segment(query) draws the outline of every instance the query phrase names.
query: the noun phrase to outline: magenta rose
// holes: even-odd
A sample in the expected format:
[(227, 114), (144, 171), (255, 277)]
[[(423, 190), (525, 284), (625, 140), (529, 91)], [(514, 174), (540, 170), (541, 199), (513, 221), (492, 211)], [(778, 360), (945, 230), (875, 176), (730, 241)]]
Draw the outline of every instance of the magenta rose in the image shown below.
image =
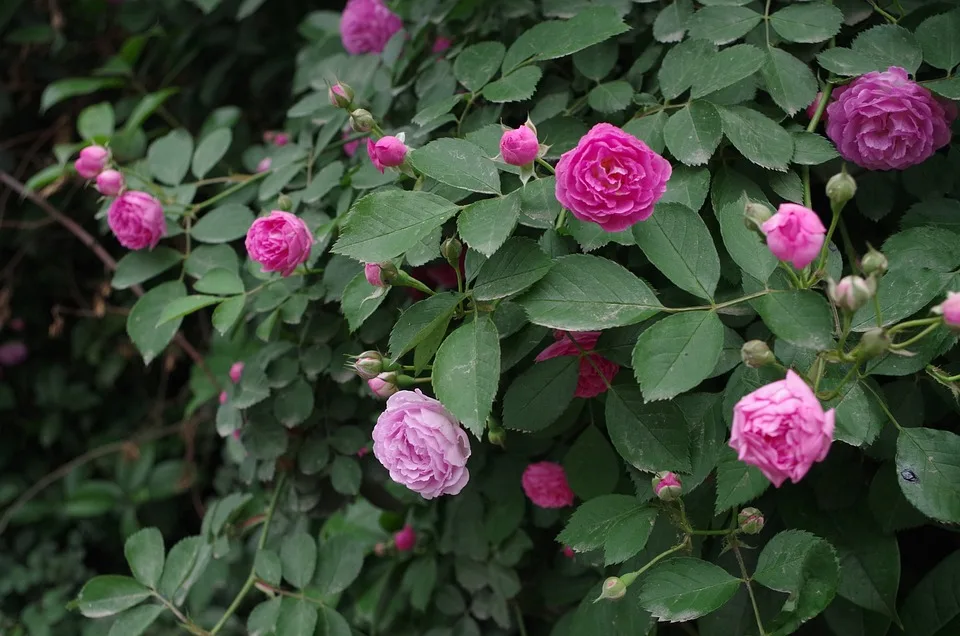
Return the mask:
[(802, 269), (814, 261), (823, 246), (826, 230), (817, 214), (808, 208), (793, 203), (783, 203), (779, 207), (777, 212), (760, 226), (766, 236), (768, 248), (779, 260), (791, 262), (798, 269)]
[(162, 206), (156, 198), (145, 192), (139, 191), (127, 191), (111, 203), (108, 212), (108, 225), (122, 246), (135, 250), (155, 247), (165, 232), (165, 220)]
[(95, 145), (83, 148), (79, 154), (79, 158), (75, 161), (74, 166), (79, 175), (87, 179), (93, 179), (104, 170), (109, 158), (109, 152), (102, 146)]
[(402, 21), (397, 15), (390, 11), (381, 0), (348, 0), (341, 17), (340, 28), (341, 37), (344, 48), (351, 54), (374, 53), (381, 53), (392, 36), (402, 28)]
[(536, 133), (525, 124), (515, 129), (505, 130), (499, 144), (501, 156), (505, 163), (516, 166), (523, 166), (531, 163), (536, 159), (539, 152), (539, 143)]
[(379, 417), (372, 433), (374, 455), (389, 472), (391, 479), (430, 499), (447, 494), (456, 495), (463, 489), (469, 480), (469, 472), (466, 465), (471, 453), (469, 439), (456, 420), (439, 401), (426, 396), (419, 390), (411, 391), (403, 390), (389, 397), (384, 411)]
[(740, 460), (757, 467), (778, 488), (788, 477), (795, 483), (799, 482), (812, 466), (826, 457), (833, 437), (835, 414), (833, 408), (825, 412), (810, 387), (794, 371), (788, 370), (786, 379), (768, 384), (742, 398), (734, 408), (732, 429), (729, 444), (737, 453)]
[(394, 544), (397, 550), (401, 552), (411, 551), (415, 547), (416, 541), (416, 533), (411, 525), (407, 524), (399, 531), (394, 534)]
[(408, 150), (401, 136), (400, 137), (390, 136), (385, 136), (375, 142), (368, 138), (367, 141), (367, 149), (368, 155), (376, 168), (383, 174), (386, 167), (397, 167), (403, 164)]
[(948, 144), (951, 137), (951, 113), (925, 88), (910, 80), (906, 71), (899, 67), (891, 67), (885, 72), (871, 72), (855, 79), (837, 99), (827, 107), (827, 135), (835, 143), (840, 154), (845, 159), (870, 170), (902, 169), (922, 163), (938, 149)]
[(568, 484), (563, 467), (555, 462), (545, 461), (531, 464), (524, 470), (521, 481), (523, 490), (529, 499), (536, 505), (542, 508), (560, 508), (572, 505), (574, 498), (574, 494)]
[(96, 186), (98, 191), (105, 196), (115, 196), (119, 195), (125, 184), (124, 176), (118, 171), (114, 170), (106, 170), (97, 175), (96, 180)]
[[(619, 370), (619, 365), (593, 352), (601, 332), (597, 331), (590, 332), (569, 332), (581, 349), (590, 353), (580, 359), (578, 380), (576, 388), (575, 397), (588, 398), (594, 397), (605, 392)], [(570, 340), (564, 331), (557, 330), (554, 335), (557, 341), (543, 350), (535, 359), (538, 362), (562, 356), (581, 356), (580, 350)]]
[(951, 329), (955, 331), (960, 331), (960, 292), (948, 292), (946, 300), (933, 310), (936, 313), (943, 316), (945, 324)]
[(297, 266), (305, 262), (309, 257), (314, 238), (307, 226), (301, 219), (288, 212), (273, 210), (268, 216), (256, 219), (248, 231), (245, 242), (246, 248), (251, 259), (261, 264), (264, 272), (279, 272), (285, 277), (290, 275)]
[(576, 148), (562, 155), (556, 167), (556, 197), (563, 206), (571, 211), (576, 218), (598, 224), (607, 232), (620, 231), (648, 218), (653, 212), (654, 206), (664, 193), (672, 171), (670, 163), (637, 138), (610, 124), (602, 123), (596, 125), (581, 139)]

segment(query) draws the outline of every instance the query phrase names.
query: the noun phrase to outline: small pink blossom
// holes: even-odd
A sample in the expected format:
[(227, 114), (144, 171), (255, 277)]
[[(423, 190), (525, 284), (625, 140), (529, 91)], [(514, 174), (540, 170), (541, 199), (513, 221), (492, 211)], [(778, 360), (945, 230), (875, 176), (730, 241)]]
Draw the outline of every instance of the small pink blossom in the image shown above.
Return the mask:
[(340, 25), (341, 40), (346, 51), (353, 55), (368, 53), (381, 53), (392, 36), (402, 28), (402, 20), (380, 0), (348, 0), (342, 14)]
[(522, 476), (522, 487), (528, 498), (536, 505), (543, 508), (560, 508), (572, 505), (574, 498), (574, 494), (568, 484), (564, 469), (561, 465), (553, 462), (545, 461), (528, 465)]
[(445, 52), (451, 47), (452, 43), (452, 39), (442, 36), (437, 36), (432, 46), (431, 52), (434, 54), (440, 54)]
[(385, 136), (375, 142), (368, 138), (367, 141), (367, 152), (372, 162), (379, 172), (384, 173), (386, 167), (397, 167), (403, 164), (408, 150), (403, 142), (402, 138), (393, 136)]
[(960, 330), (960, 292), (948, 292), (946, 300), (939, 305), (938, 307), (934, 308), (934, 312), (943, 316), (945, 324), (954, 331)]
[(269, 157), (265, 157), (259, 161), (256, 168), (256, 173), (262, 173), (270, 170), (272, 165), (272, 159)]
[(401, 530), (394, 534), (394, 544), (397, 550), (401, 552), (411, 551), (416, 546), (416, 534), (412, 526), (407, 523)]
[(383, 280), (381, 264), (375, 263), (366, 263), (364, 266), (364, 272), (365, 278), (370, 285), (381, 288), (386, 287), (389, 285)]
[(87, 179), (93, 179), (106, 167), (109, 157), (109, 151), (103, 147), (98, 145), (94, 145), (83, 148), (79, 154), (79, 158), (75, 161), (74, 166), (79, 175)]
[(575, 552), (570, 545), (566, 545), (562, 547), (562, 552), (565, 557), (571, 559), (575, 557)]
[(793, 203), (784, 203), (779, 206), (777, 213), (763, 223), (761, 227), (766, 236), (768, 248), (779, 260), (790, 262), (798, 269), (802, 269), (814, 261), (821, 249), (825, 240), (826, 229), (817, 214), (808, 208)]
[(522, 166), (532, 163), (537, 157), (540, 148), (536, 133), (525, 124), (517, 128), (504, 131), (499, 146), (502, 159), (507, 165)]
[(120, 194), (125, 184), (124, 177), (119, 171), (113, 170), (105, 170), (96, 176), (96, 186), (98, 191), (105, 196), (116, 196)]
[(135, 250), (155, 247), (165, 233), (165, 220), (162, 206), (156, 198), (146, 192), (138, 191), (127, 191), (113, 201), (108, 210), (108, 225), (122, 246)]
[(286, 133), (280, 132), (275, 134), (273, 138), (273, 144), (278, 147), (282, 147), (286, 145), (290, 142), (290, 136)]
[[(592, 351), (595, 347), (601, 332), (597, 331), (589, 332), (569, 332), (581, 349), (589, 353), (581, 358), (579, 365), (578, 379), (575, 396), (582, 398), (591, 398), (606, 392), (609, 383), (614, 379), (620, 368), (617, 364)], [(566, 332), (557, 329), (554, 333), (555, 341), (536, 356), (536, 363), (562, 356), (581, 356), (580, 349), (566, 336)]]
[(230, 366), (229, 372), (229, 376), (231, 381), (235, 384), (240, 382), (245, 365), (243, 361), (237, 361)]
[(290, 275), (297, 266), (305, 262), (309, 257), (314, 238), (306, 224), (298, 217), (285, 211), (273, 210), (268, 216), (256, 219), (248, 231), (245, 242), (246, 249), (251, 259), (261, 264), (264, 272), (279, 272), (285, 277)]
[(220, 404), (225, 404), (228, 400), (228, 395), (226, 391), (221, 391), (218, 398)]

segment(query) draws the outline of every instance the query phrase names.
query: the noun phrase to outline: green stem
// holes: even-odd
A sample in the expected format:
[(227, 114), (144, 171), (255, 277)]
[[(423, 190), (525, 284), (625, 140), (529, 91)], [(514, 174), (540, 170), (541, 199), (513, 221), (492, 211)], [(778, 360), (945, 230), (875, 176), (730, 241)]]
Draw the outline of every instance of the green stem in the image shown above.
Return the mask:
[(817, 108), (806, 129), (807, 132), (814, 132), (816, 129), (826, 109), (831, 94), (833, 89), (833, 84), (827, 82), (822, 92), (822, 96)]
[(691, 530), (687, 531), (688, 535), (706, 536), (729, 535), (736, 532), (736, 528), (732, 529), (714, 530)]
[(527, 636), (527, 632), (522, 613), (521, 609), (518, 602), (513, 601), (513, 605), (516, 616), (517, 623), (520, 634), (520, 636)]
[(536, 162), (547, 170), (551, 175), (555, 174), (555, 168), (550, 164), (542, 158), (538, 157), (536, 160)]
[(701, 311), (718, 310), (752, 300), (767, 295), (775, 290), (765, 290), (760, 292), (756, 292), (748, 295), (717, 304), (686, 307), (674, 308), (663, 307), (659, 310), (667, 313), (677, 313), (691, 311)]
[(654, 565), (665, 558), (689, 546), (689, 539), (685, 538), (683, 542), (674, 546), (658, 555), (645, 565), (638, 570), (630, 573), (625, 574), (620, 577), (624, 584), (628, 586), (634, 582), (637, 578)]
[[(254, 557), (254, 562), (258, 553), (264, 549), (269, 531), (280, 496), (286, 483), (287, 474), (283, 473), (278, 480), (267, 509), (266, 515)], [(238, 609), (243, 600), (252, 588), (256, 580), (255, 571), (255, 566), (251, 565), (250, 572), (243, 586), (226, 611), (210, 632), (210, 636), (215, 636), (224, 627), (228, 620)]]
[(558, 215), (555, 225), (555, 230), (559, 232), (563, 227), (565, 223), (566, 215), (566, 208), (561, 208), (560, 212)]
[(833, 235), (838, 225), (843, 207), (843, 203), (839, 205), (831, 205), (832, 212), (833, 216), (822, 246), (816, 267), (812, 273), (807, 286), (814, 283), (818, 272), (822, 272), (826, 264), (830, 243)]
[(882, 328), (883, 324), (882, 310), (879, 299), (879, 289), (874, 293), (873, 302), (876, 318), (876, 323), (878, 328)]
[(851, 267), (858, 262), (859, 258), (853, 245), (850, 235), (842, 218), (841, 217), (839, 224), (839, 228), (847, 259)]
[(891, 345), (889, 349), (896, 350), (900, 350), (914, 344), (939, 327), (939, 323), (934, 323), (925, 328), (924, 330), (905, 341)]
[(780, 261), (779, 264), (787, 273), (795, 289), (805, 289), (803, 282), (790, 265), (783, 261)]
[(271, 172), (267, 171), (252, 175), (247, 179), (229, 188), (207, 200), (193, 206), (190, 211), (190, 214), (194, 214), (202, 209), (206, 208), (223, 199), (230, 196), (248, 185), (266, 177)]
[(943, 319), (939, 316), (923, 319), (918, 319), (897, 324), (888, 329), (888, 335), (892, 335), (905, 329), (916, 327), (924, 327), (931, 324), (938, 323)]
[(197, 626), (188, 618), (172, 603), (160, 594), (154, 591), (152, 595), (160, 601), (170, 612), (174, 614), (179, 621), (185, 625), (195, 629)]
[(871, 387), (870, 383), (861, 383), (861, 386), (870, 392), (875, 398), (876, 403), (877, 403), (887, 416), (889, 420), (893, 423), (898, 430), (902, 431), (903, 427), (899, 423), (896, 418), (888, 408), (883, 398)]
[(742, 579), (745, 583), (752, 606), (759, 632), (759, 636), (768, 636), (763, 626), (762, 620), (757, 602), (751, 584), (751, 578), (748, 573), (737, 543), (735, 538), (730, 543), (732, 549), (735, 555), (742, 574)]
[(460, 116), (457, 121), (457, 127), (456, 132), (457, 138), (461, 136), (462, 125), (476, 98), (476, 94), (471, 93), (464, 108)]
[(834, 399), (839, 396), (846, 384), (857, 371), (859, 367), (859, 363), (857, 361), (845, 375), (835, 390), (830, 391), (823, 395), (816, 396), (823, 401), (829, 401)]

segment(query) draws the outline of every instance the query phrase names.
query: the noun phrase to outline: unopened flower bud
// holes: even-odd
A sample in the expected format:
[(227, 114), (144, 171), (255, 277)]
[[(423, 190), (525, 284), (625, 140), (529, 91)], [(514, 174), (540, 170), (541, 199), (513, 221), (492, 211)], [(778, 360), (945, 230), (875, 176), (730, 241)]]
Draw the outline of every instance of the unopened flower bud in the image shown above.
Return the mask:
[(408, 523), (398, 532), (394, 534), (394, 544), (397, 550), (401, 552), (411, 551), (415, 547), (416, 541), (416, 534), (413, 528)]
[(869, 276), (879, 277), (886, 273), (888, 268), (888, 260), (882, 253), (871, 246), (869, 250), (864, 256), (861, 261), (861, 268), (864, 273)]
[(373, 393), (377, 396), (385, 399), (398, 392), (396, 372), (383, 372), (372, 378), (367, 381), (369, 387)]
[(652, 482), (654, 492), (658, 498), (664, 501), (673, 501), (679, 498), (682, 493), (682, 485), (678, 477), (673, 472), (666, 471), (658, 473), (653, 477)]
[(839, 308), (847, 311), (854, 312), (869, 302), (876, 293), (876, 281), (872, 277), (867, 279), (853, 275), (842, 278), (837, 284), (831, 278), (828, 282), (828, 298)]
[(771, 218), (772, 213), (766, 205), (755, 202), (750, 202), (746, 204), (744, 214), (744, 223), (747, 228), (758, 233), (763, 234), (762, 226), (764, 222)]
[(762, 531), (765, 521), (762, 513), (758, 509), (751, 507), (742, 509), (738, 516), (738, 525), (741, 531), (746, 534), (757, 534)]
[(761, 340), (752, 340), (745, 343), (741, 349), (741, 358), (745, 365), (751, 368), (760, 368), (774, 363), (776, 360), (775, 356), (766, 343)]
[(619, 600), (625, 596), (627, 589), (627, 585), (618, 577), (609, 577), (602, 583), (601, 593), (595, 602), (602, 599), (611, 600)]
[(105, 170), (96, 176), (96, 188), (103, 196), (116, 196), (120, 194), (125, 184), (124, 177), (119, 171), (113, 170)]
[(277, 209), (287, 212), (291, 211), (293, 207), (293, 201), (289, 195), (285, 194), (278, 195), (277, 204)]
[(441, 253), (449, 264), (455, 268), (459, 266), (459, 259), (462, 253), (463, 247), (463, 243), (454, 237), (452, 237), (443, 241), (440, 248)]
[(286, 145), (290, 142), (290, 137), (287, 133), (279, 132), (274, 135), (273, 144), (278, 147), (282, 147)]
[(506, 438), (506, 431), (497, 419), (490, 415), (487, 422), (487, 427), (488, 439), (491, 443), (501, 447), (501, 448), (505, 446)]
[(355, 109), (350, 116), (350, 123), (353, 130), (359, 133), (366, 133), (371, 131), (375, 125), (375, 121), (371, 113), (364, 109)]
[(861, 350), (866, 357), (876, 357), (881, 355), (889, 349), (891, 342), (890, 337), (883, 328), (874, 328), (864, 333), (859, 344)]
[(562, 550), (563, 554), (566, 558), (571, 559), (575, 557), (575, 552), (570, 545), (565, 545)]
[(341, 82), (337, 82), (328, 88), (328, 95), (331, 105), (340, 108), (349, 108), (354, 100), (355, 94), (352, 88), (346, 84)]
[(259, 161), (256, 168), (256, 172), (261, 173), (270, 170), (272, 163), (272, 159), (269, 157), (265, 157)]
[(857, 189), (855, 180), (848, 174), (844, 170), (829, 179), (826, 185), (826, 193), (831, 202), (835, 205), (843, 205), (854, 197)]
[(960, 332), (960, 292), (947, 292), (947, 298), (939, 305), (932, 310), (934, 314), (943, 316), (944, 323), (951, 331)]
[(383, 357), (379, 352), (371, 350), (363, 352), (354, 360), (353, 367), (357, 374), (363, 379), (368, 380), (374, 378), (383, 371)]
[(366, 279), (369, 284), (375, 287), (386, 287), (390, 284), (383, 274), (392, 266), (395, 273), (396, 269), (389, 263), (366, 263), (364, 266), (364, 274)]

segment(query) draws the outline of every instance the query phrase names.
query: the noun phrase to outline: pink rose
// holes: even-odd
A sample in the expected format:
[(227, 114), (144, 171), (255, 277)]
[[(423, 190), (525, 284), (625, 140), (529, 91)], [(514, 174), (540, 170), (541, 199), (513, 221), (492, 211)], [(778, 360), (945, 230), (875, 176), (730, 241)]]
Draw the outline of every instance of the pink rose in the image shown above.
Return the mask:
[(28, 348), (22, 341), (11, 341), (0, 345), (0, 366), (4, 366), (9, 367), (18, 365), (24, 362), (28, 356)]
[(407, 524), (398, 532), (394, 534), (394, 544), (397, 550), (401, 552), (411, 551), (415, 547), (416, 541), (416, 534), (411, 525)]
[(932, 311), (943, 316), (945, 324), (954, 331), (960, 331), (960, 292), (947, 292), (947, 299)]
[(568, 484), (563, 467), (559, 464), (547, 461), (529, 464), (522, 474), (522, 487), (527, 497), (536, 505), (542, 508), (560, 508), (572, 505), (574, 498), (574, 494)]
[(104, 169), (108, 161), (109, 153), (106, 148), (98, 145), (84, 147), (79, 153), (79, 157), (74, 164), (76, 170), (80, 175), (86, 179), (93, 179)]
[(925, 88), (910, 80), (906, 71), (899, 67), (891, 67), (885, 72), (871, 72), (855, 79), (837, 99), (827, 107), (828, 116), (827, 135), (835, 143), (840, 154), (845, 159), (870, 170), (902, 169), (922, 163), (938, 149), (948, 144), (951, 138), (950, 115), (939, 101)]
[(156, 198), (145, 192), (139, 191), (127, 191), (112, 202), (108, 211), (108, 225), (122, 246), (135, 250), (155, 247), (165, 232), (165, 220), (162, 206)]
[(608, 232), (620, 231), (648, 218), (653, 212), (655, 203), (662, 197), (672, 170), (670, 163), (652, 150), (641, 140), (610, 124), (600, 123), (595, 126), (581, 139), (576, 148), (562, 155), (556, 167), (556, 198), (579, 219), (595, 223)]
[(344, 48), (351, 54), (374, 53), (381, 53), (392, 36), (402, 28), (402, 21), (398, 16), (389, 10), (381, 0), (348, 0), (341, 17), (340, 28), (341, 37)]
[[(590, 398), (606, 392), (608, 385), (614, 378), (619, 370), (619, 365), (608, 360), (596, 353), (590, 353), (580, 359), (579, 368), (579, 374), (575, 396), (582, 398)], [(538, 362), (562, 356), (581, 356), (580, 350), (569, 339), (564, 331), (557, 330), (554, 334), (556, 341), (543, 350), (535, 359)], [(592, 351), (595, 347), (601, 332), (597, 331), (590, 332), (570, 332), (577, 344), (585, 351)]]
[(388, 398), (397, 393), (399, 389), (396, 383), (397, 379), (395, 372), (383, 372), (374, 377), (367, 380), (368, 387), (377, 397)]
[(96, 176), (96, 186), (98, 191), (105, 196), (117, 196), (122, 190), (125, 184), (124, 176), (119, 171), (113, 170), (105, 170)]
[(243, 361), (239, 361), (232, 364), (229, 370), (229, 376), (231, 381), (235, 384), (240, 382), (245, 365)]
[[(818, 92), (813, 102), (807, 107), (806, 112), (808, 118), (812, 119), (816, 112), (822, 98), (823, 92)], [(831, 92), (831, 97), (830, 104), (835, 101), (848, 89), (848, 85), (843, 85), (839, 86), (835, 86)], [(828, 120), (828, 114), (826, 108), (821, 117), (821, 119), (825, 124)]]
[(380, 264), (374, 263), (366, 263), (364, 266), (364, 274), (367, 282), (374, 287), (388, 287), (387, 283), (383, 280), (382, 271)]
[(367, 151), (370, 158), (375, 167), (383, 174), (386, 167), (397, 167), (403, 164), (408, 150), (404, 143), (402, 138), (393, 136), (385, 136), (374, 143), (371, 139), (367, 138)]
[(446, 51), (451, 47), (452, 43), (452, 39), (442, 36), (437, 36), (432, 46), (431, 52), (434, 54), (440, 54)]
[(349, 128), (342, 133), (342, 139), (346, 141), (343, 146), (344, 153), (351, 158), (354, 156), (360, 144), (360, 140), (356, 139), (348, 141), (352, 135), (352, 130)]
[(272, 165), (272, 159), (269, 157), (265, 157), (258, 162), (256, 169), (256, 173), (262, 173), (270, 170)]
[(760, 226), (766, 236), (768, 248), (779, 260), (792, 262), (798, 270), (807, 266), (817, 257), (824, 243), (826, 230), (817, 214), (811, 210), (800, 205), (789, 203), (779, 205), (777, 212)]
[(285, 277), (290, 275), (296, 267), (308, 259), (314, 239), (312, 234), (303, 221), (291, 213), (273, 209), (268, 216), (256, 219), (248, 231), (245, 242), (246, 248), (251, 259), (261, 264), (264, 272), (279, 272)]
[(785, 379), (768, 384), (742, 398), (735, 406), (729, 446), (736, 451), (740, 460), (757, 467), (778, 488), (788, 477), (795, 483), (799, 482), (815, 462), (823, 461), (827, 454), (833, 437), (835, 414), (833, 409), (824, 412), (814, 393), (797, 374), (789, 370)]
[(469, 481), (469, 472), (466, 465), (471, 453), (469, 439), (456, 420), (439, 401), (425, 396), (420, 390), (410, 391), (405, 390), (392, 395), (387, 401), (385, 410), (379, 417), (372, 433), (374, 455), (389, 472), (391, 479), (430, 499), (446, 494), (457, 495)]
[(523, 125), (516, 129), (505, 130), (500, 141), (500, 151), (503, 161), (508, 164), (516, 166), (523, 166), (531, 163), (536, 159), (539, 152), (539, 143), (536, 133), (527, 126)]

